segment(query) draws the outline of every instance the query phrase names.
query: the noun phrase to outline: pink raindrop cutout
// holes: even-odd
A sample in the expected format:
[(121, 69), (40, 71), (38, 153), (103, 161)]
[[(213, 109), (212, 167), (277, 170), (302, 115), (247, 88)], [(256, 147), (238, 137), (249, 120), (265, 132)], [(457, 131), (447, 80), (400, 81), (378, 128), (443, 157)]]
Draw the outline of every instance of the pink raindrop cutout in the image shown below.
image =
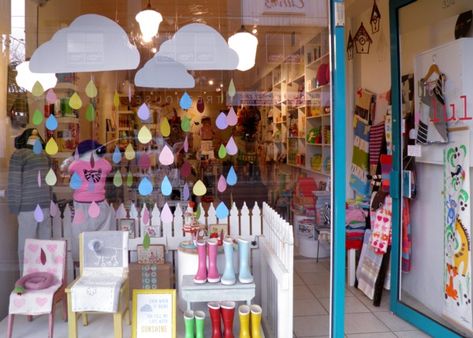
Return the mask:
[(162, 165), (166, 165), (167, 166), (173, 164), (174, 160), (174, 156), (172, 151), (168, 145), (166, 144), (161, 152), (159, 156), (159, 161)]
[(221, 112), (218, 116), (216, 120), (216, 125), (218, 129), (223, 130), (227, 128), (228, 126), (227, 120), (226, 116), (224, 112)]
[(173, 220), (173, 215), (167, 202), (164, 204), (161, 214), (161, 219), (163, 223), (171, 223)]
[(183, 198), (186, 202), (189, 199), (190, 195), (190, 191), (188, 183), (187, 182), (184, 184), (183, 191)]
[(181, 177), (183, 178), (187, 178), (191, 173), (191, 166), (189, 162), (187, 161), (185, 161), (182, 165), (180, 171)]
[(85, 219), (85, 216), (82, 210), (83, 209), (76, 209), (75, 211), (73, 220), (73, 224), (77, 225), (83, 223)]
[(226, 119), (227, 117), (227, 124), (230, 126), (235, 126), (237, 124), (238, 120), (237, 115), (233, 107), (231, 107), (228, 113)]
[(91, 218), (97, 218), (99, 216), (100, 212), (100, 208), (96, 202), (94, 200), (90, 205), (88, 209), (88, 213)]
[(189, 149), (188, 136), (186, 135), (183, 146), (184, 152), (187, 153)]
[(40, 261), (42, 265), (45, 265), (47, 260), (46, 257), (46, 255), (43, 249), (44, 248), (41, 248), (40, 253)]
[(145, 225), (149, 225), (148, 224), (150, 220), (150, 214), (148, 209), (145, 205), (142, 210), (142, 220)]
[(222, 175), (220, 175), (220, 177), (218, 181), (217, 188), (220, 193), (222, 193), (226, 190), (227, 186), (226, 178)]
[(226, 148), (228, 154), (232, 156), (237, 154), (238, 153), (238, 149), (233, 137), (232, 135), (227, 143)]
[(48, 103), (49, 104), (54, 104), (57, 100), (57, 96), (52, 88), (48, 90), (46, 96), (46, 100)]
[(151, 167), (151, 160), (149, 155), (145, 152), (142, 152), (140, 156), (138, 162), (138, 167), (139, 165), (140, 169), (145, 170)]
[(150, 117), (150, 111), (146, 103), (143, 103), (139, 108), (137, 114), (139, 118), (143, 121), (145, 121), (149, 119)]
[(40, 170), (38, 170), (37, 181), (38, 187), (41, 188), (42, 183), (41, 174)]
[(44, 218), (44, 213), (38, 203), (34, 211), (34, 217), (35, 221), (39, 223), (43, 222)]
[(51, 201), (50, 204), (50, 216), (52, 217), (56, 217), (59, 213), (59, 209), (57, 205), (54, 201)]
[(198, 112), (203, 113), (205, 109), (205, 106), (203, 97), (199, 97), (198, 101), (197, 102), (197, 107), (196, 107), (198, 111)]

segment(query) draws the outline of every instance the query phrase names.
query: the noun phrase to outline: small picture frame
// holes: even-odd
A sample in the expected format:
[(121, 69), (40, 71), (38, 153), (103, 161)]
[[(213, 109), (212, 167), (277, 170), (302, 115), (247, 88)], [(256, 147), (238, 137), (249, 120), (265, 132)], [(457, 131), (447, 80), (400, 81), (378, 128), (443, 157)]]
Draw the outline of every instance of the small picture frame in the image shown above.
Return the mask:
[(117, 221), (118, 223), (118, 230), (121, 231), (125, 231), (129, 233), (129, 239), (133, 239), (137, 236), (136, 229), (136, 224), (134, 219), (122, 218)]
[(209, 238), (215, 238), (219, 240), (219, 246), (223, 240), (228, 234), (228, 224), (211, 224), (209, 225), (208, 226), (208, 234)]
[(137, 256), (139, 264), (165, 264), (165, 246), (157, 244), (151, 244), (146, 250), (143, 245), (137, 245)]

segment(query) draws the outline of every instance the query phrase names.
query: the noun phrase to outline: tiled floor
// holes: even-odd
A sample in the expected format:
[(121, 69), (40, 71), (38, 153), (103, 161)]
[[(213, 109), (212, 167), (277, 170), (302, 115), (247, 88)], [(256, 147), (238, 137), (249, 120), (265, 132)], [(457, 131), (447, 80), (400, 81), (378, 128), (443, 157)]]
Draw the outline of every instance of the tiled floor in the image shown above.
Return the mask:
[[(329, 261), (325, 260), (318, 263), (310, 259), (296, 259), (294, 266), (295, 271), (294, 278), (294, 337), (329, 337), (330, 278)], [(389, 293), (383, 295), (380, 307), (374, 307), (371, 302), (361, 291), (347, 286), (345, 304), (345, 332), (347, 338), (377, 338), (402, 337), (417, 338), (429, 336), (419, 331), (409, 324), (392, 314), (389, 310)]]

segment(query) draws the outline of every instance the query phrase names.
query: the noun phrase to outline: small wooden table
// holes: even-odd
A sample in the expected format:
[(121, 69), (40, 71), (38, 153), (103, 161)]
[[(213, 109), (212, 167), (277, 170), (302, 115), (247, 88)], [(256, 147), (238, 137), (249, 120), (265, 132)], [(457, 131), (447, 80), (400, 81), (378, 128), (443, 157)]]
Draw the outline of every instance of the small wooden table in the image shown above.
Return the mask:
[(251, 301), (255, 296), (255, 283), (242, 284), (237, 281), (234, 285), (224, 285), (220, 283), (212, 283), (198, 284), (193, 282), (194, 275), (184, 275), (181, 287), (181, 293), (183, 298), (187, 304), (187, 310), (191, 310), (191, 302), (198, 302), (223, 301), (246, 301), (247, 305), (251, 305)]

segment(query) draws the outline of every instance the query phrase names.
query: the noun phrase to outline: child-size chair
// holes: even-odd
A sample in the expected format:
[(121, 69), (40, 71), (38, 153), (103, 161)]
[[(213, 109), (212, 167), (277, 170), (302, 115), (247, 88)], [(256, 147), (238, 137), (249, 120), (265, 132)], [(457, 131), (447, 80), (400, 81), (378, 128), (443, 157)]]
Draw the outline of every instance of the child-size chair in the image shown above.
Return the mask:
[(81, 232), (79, 239), (80, 258), (80, 277), (70, 284), (66, 289), (68, 303), (69, 333), (69, 338), (77, 338), (77, 313), (81, 313), (83, 325), (88, 325), (87, 313), (113, 313), (115, 338), (122, 338), (123, 334), (122, 319), (124, 314), (128, 311), (128, 323), (130, 325), (128, 267), (128, 232), (118, 231)]
[(67, 306), (65, 294), (66, 278), (66, 242), (61, 240), (48, 240), (26, 239), (25, 244), (23, 267), (23, 276), (16, 284), (15, 290), (10, 294), (9, 311), (8, 319), (7, 338), (11, 338), (12, 334), (15, 315), (27, 315), (30, 322), (33, 316), (45, 314), (49, 314), (49, 330), (48, 337), (53, 338), (55, 305), (62, 300), (63, 302), (63, 319), (67, 321)]

